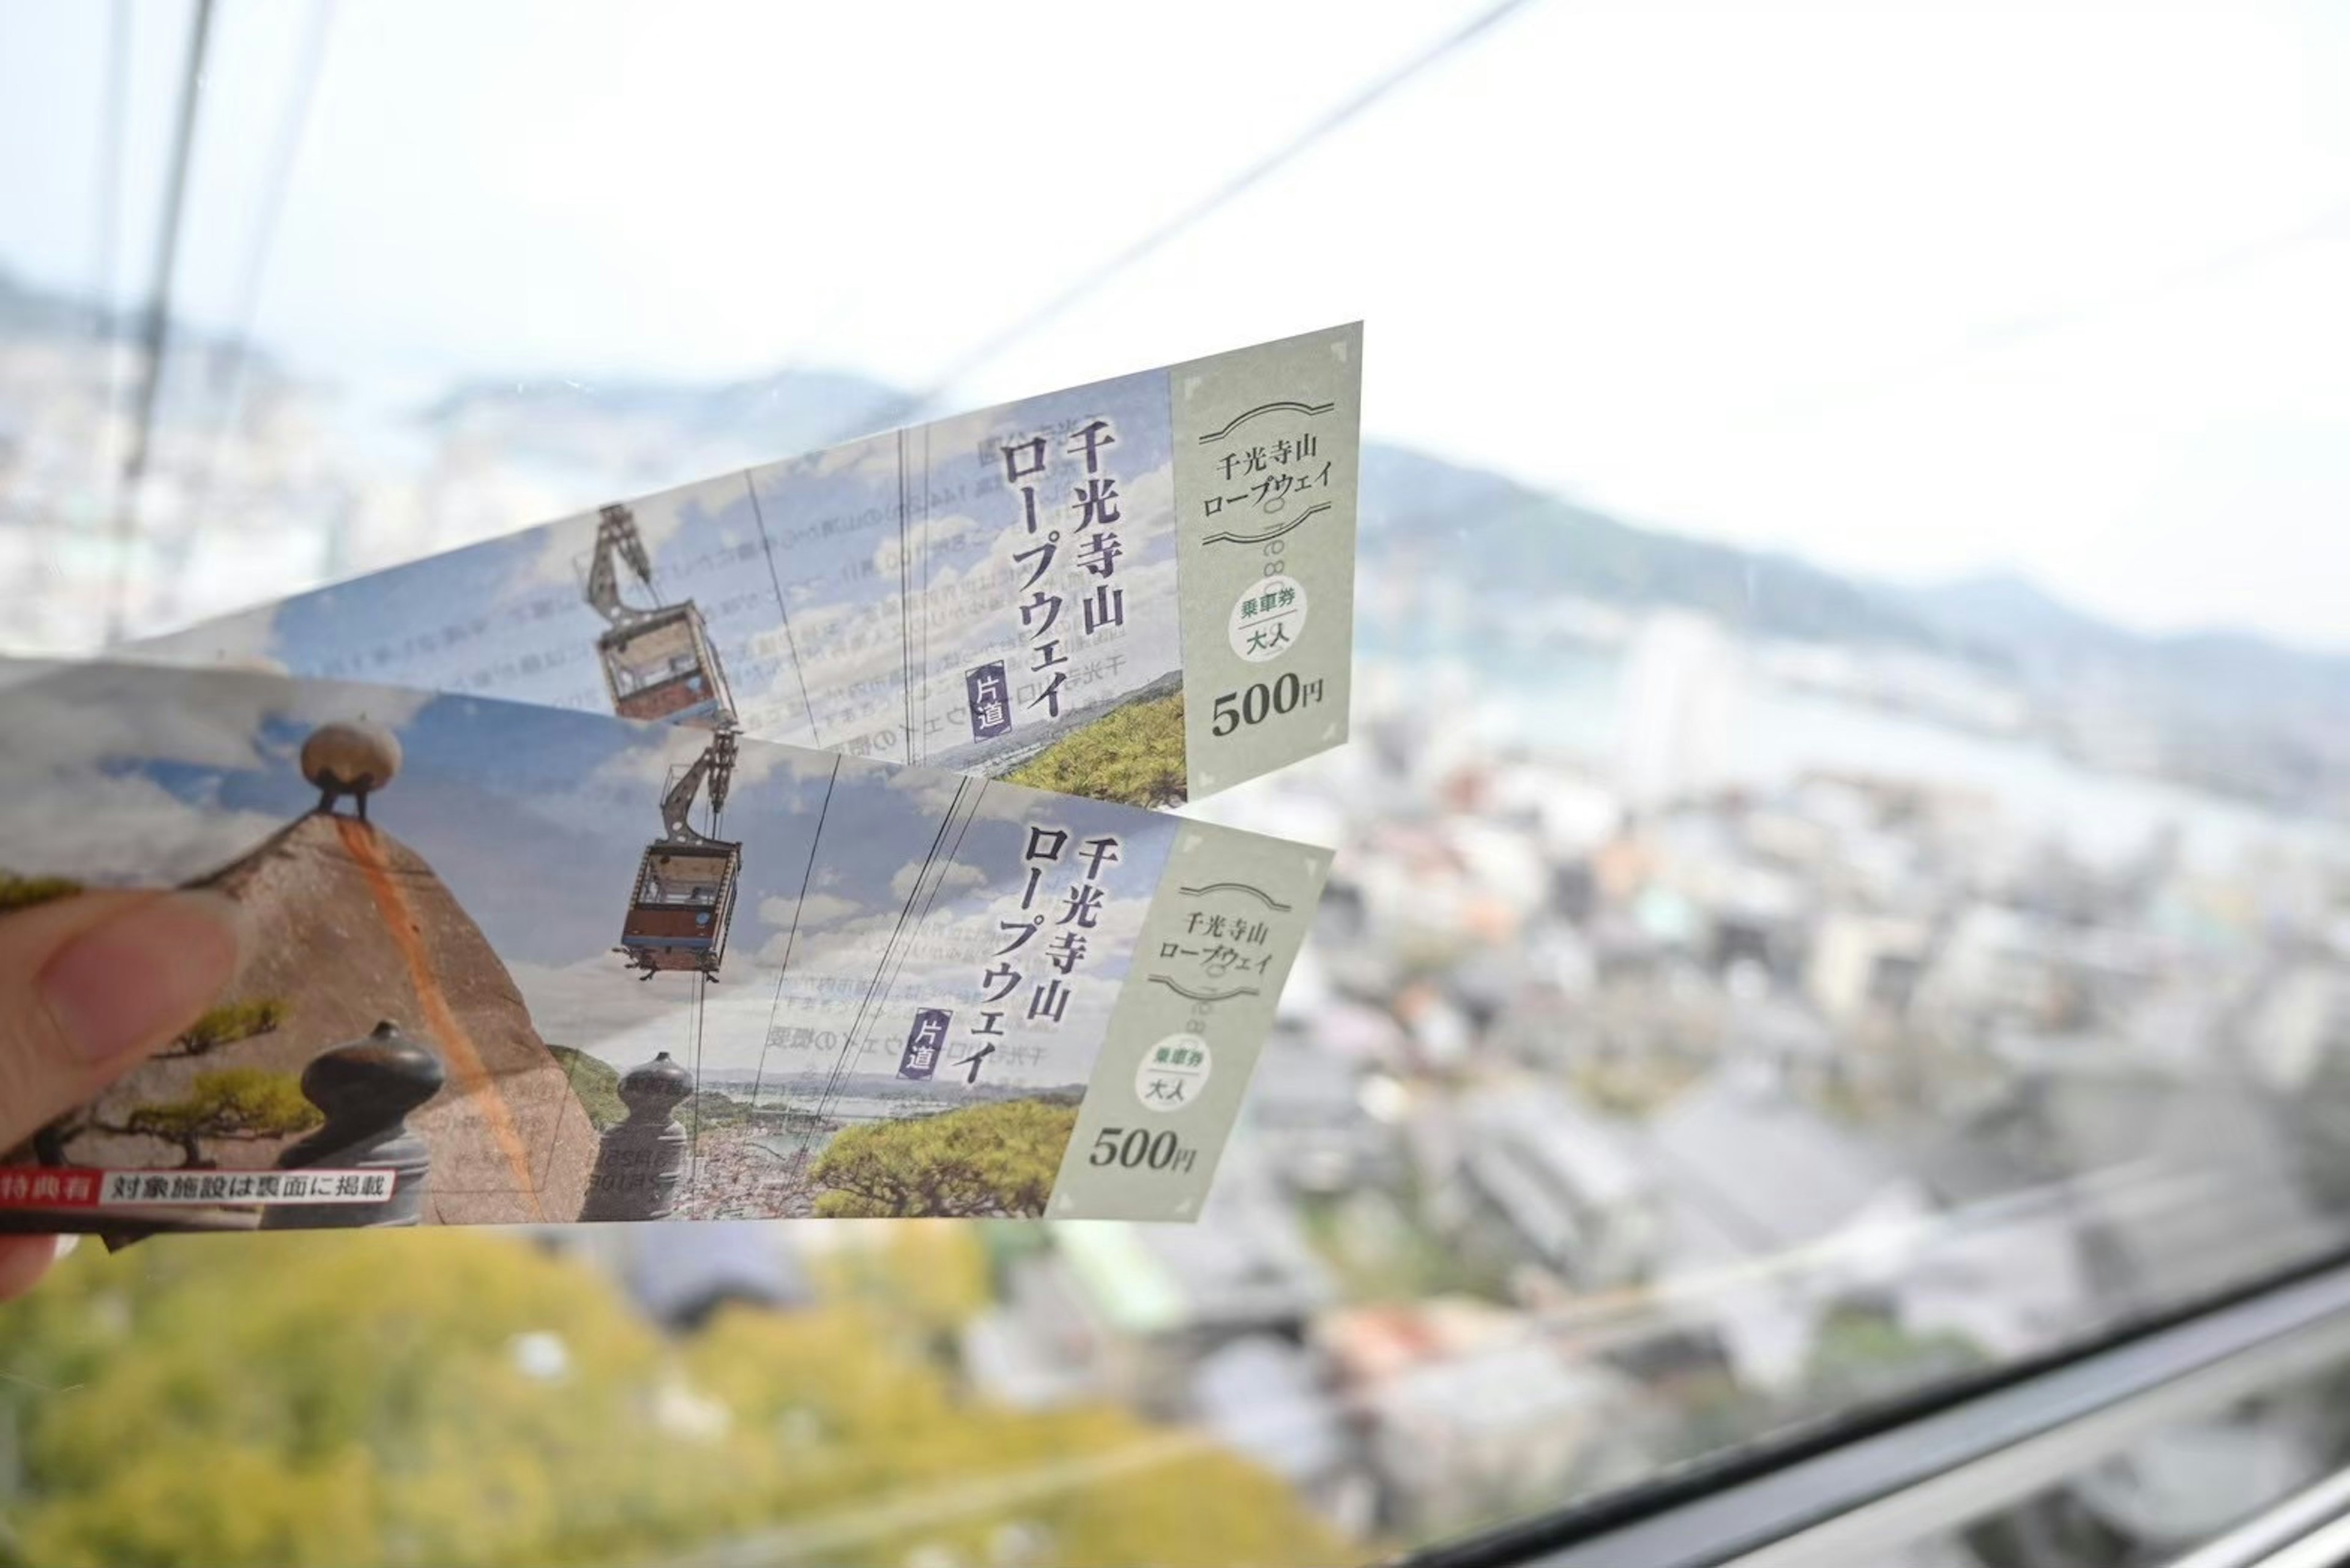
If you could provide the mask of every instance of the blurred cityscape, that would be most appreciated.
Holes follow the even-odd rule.
[[[820,1324],[941,1381],[929,1431],[1123,1411],[1086,1464],[970,1447],[955,1479],[884,1469],[762,1517],[710,1518],[709,1551],[824,1522],[806,1551],[926,1568],[1088,1560],[1062,1498],[1152,1468],[1158,1432],[1236,1458],[1299,1511],[1297,1529],[1202,1548],[1202,1562],[1364,1560],[1594,1497],[2254,1281],[2350,1236],[2350,679],[2343,663],[2239,639],[2150,640],[2100,628],[2012,583],[1900,592],[1639,530],[1429,459],[1382,448],[1366,461],[1354,742],[1193,812],[1337,847],[1333,883],[1206,1215],[1196,1226],[986,1224],[955,1231],[974,1284],[919,1325],[860,1307],[856,1261],[905,1243],[858,1226],[583,1227],[530,1238],[675,1345],[763,1322]],[[133,630],[161,627],[850,432],[889,391],[840,376],[713,389],[474,388],[367,418],[226,344],[194,344],[173,364],[122,607]],[[91,649],[116,594],[107,484],[126,435],[106,414],[130,354],[65,303],[0,288],[0,547],[16,651]],[[2210,1526],[2215,1510],[2108,1483],[2065,1506],[2096,1514],[2095,1554],[2009,1557],[1970,1537],[1931,1562],[2125,1563]],[[0,1495],[30,1518],[75,1505],[71,1466],[42,1468],[46,1406],[0,1386]],[[78,1307],[121,1296],[166,1314],[200,1241],[89,1262]],[[557,1314],[485,1324],[448,1351],[552,1367],[590,1349]],[[659,1383],[658,1429],[682,1444],[749,1420],[712,1362],[698,1385]],[[2340,1435],[2315,1423],[2251,1438],[2271,1477],[2315,1475]],[[846,1353],[793,1364],[810,1408],[876,1374]],[[86,1380],[139,1377],[140,1340],[74,1362]],[[0,1348],[27,1355],[61,1310],[0,1322]],[[920,1481],[928,1511],[846,1517]],[[370,1273],[322,1245],[338,1289],[366,1295]],[[525,1241],[415,1237],[415,1254]],[[2244,1422],[2214,1420],[2199,1454],[2225,1450]],[[261,1293],[307,1267],[280,1247]],[[848,1441],[785,1425],[785,1445]]]

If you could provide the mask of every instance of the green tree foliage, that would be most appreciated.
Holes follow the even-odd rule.
[[[694,1340],[673,1344],[636,1315],[600,1273],[495,1233],[429,1230],[161,1239],[111,1257],[87,1249],[0,1320],[0,1430],[14,1433],[10,1501],[0,1512],[0,1563],[55,1568],[277,1565],[627,1563],[682,1560],[725,1543],[738,1560],[898,1568],[920,1552],[986,1563],[991,1544],[1016,1529],[1065,1567],[1339,1564],[1371,1554],[1332,1535],[1273,1478],[1190,1432],[1152,1427],[1107,1405],[1021,1414],[975,1402],[945,1370],[906,1346],[890,1308],[858,1296],[783,1315],[730,1307]],[[516,1353],[523,1334],[559,1340],[560,1367]]]
[[[718,1090],[704,1090],[681,1100],[673,1115],[680,1124],[689,1128],[712,1129],[743,1125],[750,1120],[750,1106],[747,1101],[738,1100]]]
[[[885,1314],[918,1335],[957,1330],[993,1304],[994,1274],[982,1227],[944,1220],[844,1221],[829,1229],[843,1243],[810,1260],[812,1272],[829,1298],[855,1301],[869,1313]]]
[[[201,1056],[221,1046],[275,1031],[285,1020],[287,1005],[279,998],[260,998],[219,1005],[207,1011],[178,1038],[177,1053]]]
[[[619,1095],[619,1070],[598,1058],[572,1047],[550,1044],[547,1048],[565,1072],[570,1086],[592,1125],[600,1134],[626,1119],[627,1108]]]
[[[594,1056],[572,1047],[550,1044],[548,1049],[563,1070],[584,1111],[598,1132],[607,1131],[625,1119],[629,1111],[619,1092],[621,1071]],[[750,1121],[750,1105],[719,1091],[708,1090],[684,1097],[671,1114],[682,1126],[705,1129],[736,1127]]]
[[[1910,1333],[1885,1313],[1847,1306],[1831,1311],[1821,1324],[1803,1386],[1802,1402],[1808,1411],[1829,1416],[1904,1395],[1977,1371],[1990,1364],[1990,1355],[1966,1336],[1946,1330],[1922,1334]]]
[[[207,1140],[252,1140],[289,1136],[319,1125],[324,1117],[302,1094],[294,1075],[254,1067],[234,1067],[200,1073],[182,1099],[140,1106],[131,1113],[123,1130],[173,1141],[182,1149],[183,1165],[192,1168],[209,1165],[202,1146]]]
[[[837,1136],[813,1168],[813,1179],[824,1191],[816,1211],[826,1218],[1041,1215],[1076,1122],[1076,1108],[1026,1101],[1007,1101],[918,1118],[852,1127]]]
[[[1375,1554],[1347,1543],[1312,1517],[1281,1481],[1191,1432],[1154,1428],[1104,1405],[1024,1416],[959,1400],[952,1385],[910,1355],[877,1354],[869,1313],[832,1308],[786,1318],[731,1309],[687,1353],[697,1384],[724,1387],[746,1426],[783,1435],[782,1467],[823,1503],[776,1511],[785,1526],[747,1535],[778,1563],[905,1564],[920,1552],[944,1563],[985,1563],[1008,1528],[1037,1542],[1036,1561],[1064,1568],[1263,1564],[1267,1568],[1327,1568]]]
[[[1123,707],[1051,744],[1004,777],[1013,784],[1153,808],[1184,801],[1188,789],[1183,697],[1179,694]]]
[[[26,908],[70,896],[82,890],[82,884],[71,878],[51,876],[26,876],[0,871],[0,914]]]

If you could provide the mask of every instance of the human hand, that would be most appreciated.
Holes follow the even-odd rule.
[[[86,1102],[193,1022],[234,976],[241,958],[241,924],[233,902],[211,893],[88,892],[0,918],[0,1152],[15,1147],[56,1116]],[[60,1251],[57,1237],[0,1234],[0,1302],[20,1294],[39,1280]]]

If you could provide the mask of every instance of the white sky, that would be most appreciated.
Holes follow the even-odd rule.
[[[2249,625],[2308,642],[2350,647],[2350,6],[2292,5],[1535,3],[952,391],[948,405],[974,405],[1358,317],[1367,320],[1371,431],[1580,495],[1641,519],[1907,579],[2013,566],[2082,604],[2140,626]],[[914,385],[1471,14],[1478,3],[802,6],[342,0],[256,327],[296,368],[375,394],[459,375],[719,377],[824,362]],[[95,279],[99,106],[109,5],[0,0],[0,264],[54,286]],[[182,275],[189,308],[217,322],[229,315],[307,12],[289,0],[221,0]],[[143,276],[185,7],[176,0],[130,0],[138,38],[123,283]]]

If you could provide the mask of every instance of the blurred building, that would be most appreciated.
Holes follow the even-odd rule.
[[[1618,793],[1634,810],[1647,809],[1712,791],[1733,779],[1745,686],[1738,655],[1725,633],[1711,621],[1682,612],[1663,612],[1644,622],[1630,642],[1619,700],[1622,711],[1614,770]]]

